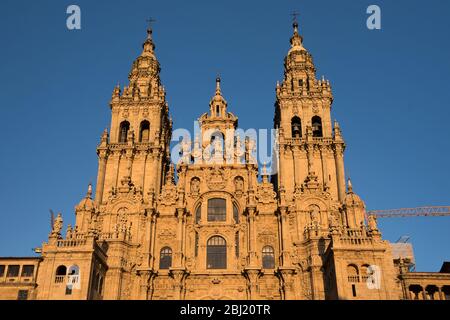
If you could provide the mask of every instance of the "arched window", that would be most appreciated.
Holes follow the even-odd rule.
[[[296,117],[293,117],[291,121],[292,137],[295,138],[300,138],[302,135],[301,120],[299,117],[295,116]]]
[[[372,273],[370,270],[370,266],[366,264],[365,264],[361,266],[361,278],[362,282],[366,282],[368,280]]]
[[[269,246],[265,246],[262,251],[262,258],[263,268],[266,269],[274,269],[275,267],[275,260],[274,251],[273,247]]]
[[[67,275],[67,270],[66,266],[62,265],[61,265],[57,267],[55,277],[55,283],[63,283],[65,279],[66,273]]]
[[[421,300],[423,299],[423,295],[422,294],[423,290],[422,286],[418,285],[410,285],[409,288],[410,294],[410,298],[413,300]]]
[[[208,240],[207,245],[207,269],[226,269],[227,261],[227,252],[226,243],[225,239],[219,236],[213,236]]]
[[[359,272],[357,266],[351,264],[347,266],[347,271],[348,281],[351,283],[356,283],[360,282],[359,277]]]
[[[215,156],[216,157],[223,157],[224,151],[224,144],[225,140],[223,132],[217,131],[212,134],[211,139],[211,144],[210,142],[211,148],[211,155]]]
[[[220,108],[217,104],[216,109],[216,113],[217,117],[220,117]]]
[[[149,141],[150,133],[150,123],[146,120],[145,120],[141,122],[140,129],[139,142],[147,142]]]
[[[312,125],[313,137],[323,137],[322,126],[322,121],[320,117],[318,116],[314,116],[312,119]]]
[[[208,221],[225,221],[226,219],[226,200],[224,199],[217,198],[213,199],[209,199],[208,202]]]
[[[215,131],[211,136],[211,143],[212,143],[217,139],[223,143],[225,141],[224,136],[224,134],[220,131]]]
[[[60,266],[56,269],[56,276],[65,276],[67,274],[67,270],[66,266],[62,265]]]
[[[126,143],[127,141],[128,132],[130,128],[130,124],[128,121],[124,121],[120,124],[119,137],[119,143]]]
[[[79,275],[79,267],[76,265],[74,265],[70,267],[69,270],[68,275]]]
[[[171,267],[172,263],[172,252],[171,248],[167,247],[165,247],[161,249],[160,256],[160,269],[168,269]]]
[[[201,205],[199,205],[196,210],[195,215],[195,223],[198,224],[200,223],[201,219]]]
[[[233,204],[233,217],[234,221],[236,224],[239,223],[239,212],[237,207],[236,204]]]

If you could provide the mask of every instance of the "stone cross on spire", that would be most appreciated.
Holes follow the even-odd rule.
[[[297,19],[300,14],[299,13],[299,12],[294,10],[291,14],[291,15],[293,18],[293,24],[295,31],[299,32],[298,31],[298,19]]]
[[[157,21],[151,17],[145,21],[148,23],[148,30],[152,30],[152,24]]]

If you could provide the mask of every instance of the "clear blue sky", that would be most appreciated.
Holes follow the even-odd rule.
[[[335,98],[333,117],[339,120],[348,146],[346,153],[346,169],[353,181],[355,191],[363,198],[370,209],[380,209],[434,205],[450,205],[450,104],[450,86],[449,1],[382,1],[378,0],[280,1],[104,1],[44,1],[2,0],[0,14],[0,34],[2,41],[0,53],[1,144],[0,169],[0,256],[32,255],[31,249],[47,239],[49,228],[49,208],[63,212],[66,223],[74,221],[74,207],[85,194],[88,182],[96,180],[97,161],[95,149],[102,131],[109,125],[110,113],[108,105],[114,85],[125,84],[133,60],[139,55],[145,35],[146,19],[151,16],[158,20],[154,28],[154,37],[175,128],[192,128],[192,121],[207,110],[217,73],[221,75],[223,92],[229,103],[229,110],[237,114],[241,128],[272,128],[276,81],[282,79],[284,57],[288,50],[292,30],[290,12],[296,10],[301,11],[300,26],[305,46],[313,55],[319,76],[324,75],[332,82]],[[384,237],[394,242],[402,235],[410,235],[414,244],[418,270],[437,271],[443,260],[450,260],[450,217],[433,218],[380,219]],[[376,3],[382,8],[382,31],[369,31],[366,27],[366,7]],[[66,7],[77,3],[82,9],[82,31],[66,30]]]

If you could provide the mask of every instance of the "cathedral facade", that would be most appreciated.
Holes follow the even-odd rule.
[[[364,203],[354,191],[351,182],[346,180],[344,166],[345,143],[338,123],[331,119],[333,96],[329,80],[317,79],[312,56],[305,48],[296,22],[285,62],[284,80],[276,86],[274,126],[277,132],[273,174],[264,165],[260,169],[254,155],[255,141],[235,134],[238,118],[230,112],[218,78],[208,111],[199,117],[201,135],[191,142],[186,139],[181,143],[181,158],[173,165],[170,149],[172,126],[165,90],[160,81],[160,70],[150,29],[140,56],[133,62],[127,86],[114,88],[111,101],[111,122],[109,131],[105,129],[98,147],[98,175],[95,192],[91,186],[75,210],[76,224],[64,226],[62,214],[55,217],[48,240],[37,250],[41,256],[34,258],[0,258],[0,299],[103,299],[107,300],[214,299],[319,299],[399,299],[428,298],[423,281],[431,281],[437,288],[432,295],[437,299],[448,297],[450,274],[443,274],[433,279],[410,273],[405,259],[394,259],[390,242],[383,240],[374,216],[367,217]],[[417,283],[424,288],[417,294],[410,288]]]

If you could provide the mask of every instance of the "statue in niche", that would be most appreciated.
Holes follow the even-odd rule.
[[[235,187],[235,192],[238,197],[242,195],[244,188],[244,182],[242,177],[238,176],[239,177],[236,177],[234,181]]]
[[[221,140],[216,138],[213,143],[214,149],[214,159],[215,161],[219,161],[223,160],[223,145]]]
[[[193,178],[191,181],[191,185],[190,189],[192,194],[198,194],[200,190],[200,180],[197,178]]]
[[[310,218],[313,225],[315,225],[319,223],[320,215],[320,209],[319,207],[315,205],[311,205],[309,208],[310,212]]]

